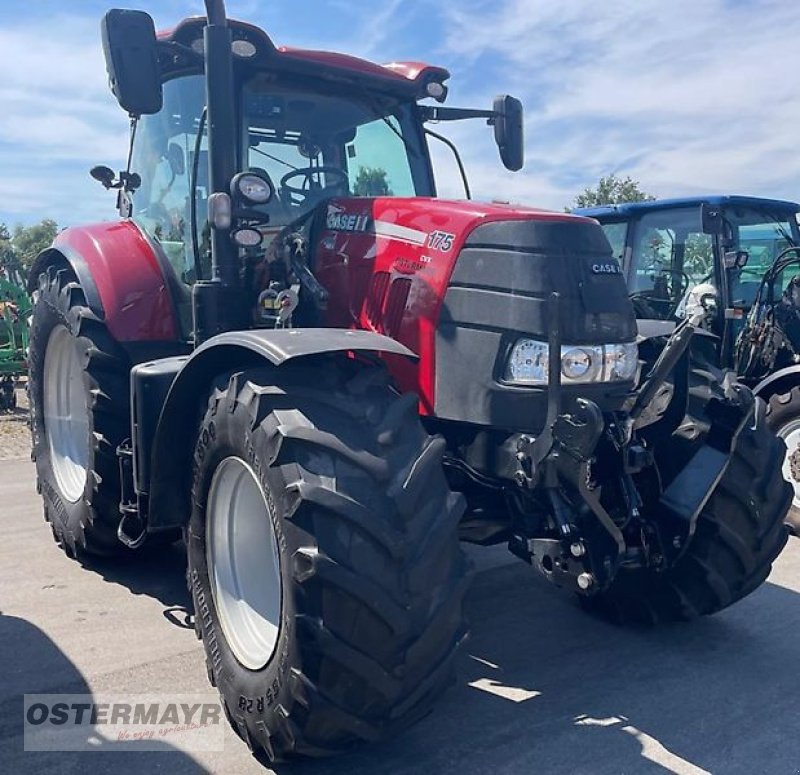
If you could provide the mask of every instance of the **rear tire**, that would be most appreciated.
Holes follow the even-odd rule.
[[[419,422],[415,397],[393,393],[383,369],[365,368],[345,359],[329,358],[314,363],[239,373],[211,394],[194,453],[193,508],[188,531],[189,583],[195,606],[197,632],[204,642],[210,679],[218,688],[231,725],[260,758],[275,761],[298,755],[320,756],[344,751],[361,742],[389,736],[427,714],[445,686],[452,681],[454,652],[464,635],[462,600],[467,581],[465,562],[458,543],[457,524],[463,510],[462,498],[447,489],[441,462],[444,440],[427,436]]]
[[[781,467],[786,447],[768,428],[764,403],[757,398],[754,419],[741,432],[729,466],[698,518],[695,532],[685,552],[673,566],[661,573],[651,569],[621,570],[608,589],[586,600],[587,606],[620,623],[654,624],[667,621],[688,620],[718,612],[748,595],[764,582],[770,572],[772,563],[785,545],[788,534],[783,522],[792,498],[791,488],[782,476]],[[710,394],[719,394],[721,378],[706,381],[705,389],[698,387],[700,372],[696,370],[688,417],[666,449],[655,450],[656,459],[670,464],[688,459],[710,427],[703,408]],[[704,389],[706,401],[700,401]]]
[[[120,491],[116,448],[129,434],[128,360],[100,320],[88,308],[83,292],[72,270],[51,268],[40,276],[30,335],[29,362],[30,375],[29,388],[33,453],[37,474],[37,488],[43,498],[45,518],[50,522],[55,540],[68,555],[79,558],[89,555],[112,555],[127,550],[117,538]]]
[[[794,387],[789,392],[770,396],[767,409],[767,422],[772,431],[786,443],[786,451],[782,466],[784,477],[793,488],[793,500],[786,521],[794,535],[800,536],[800,387]]]

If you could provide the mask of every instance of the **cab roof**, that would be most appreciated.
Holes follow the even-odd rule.
[[[626,203],[588,208],[576,208],[573,212],[577,214],[601,220],[623,220],[641,215],[649,211],[661,210],[694,206],[698,206],[704,203],[711,205],[778,209],[795,213],[800,212],[800,204],[790,201],[757,197],[734,195],[709,195],[701,196]]]
[[[316,77],[324,80],[357,82],[375,89],[418,98],[427,97],[426,86],[432,82],[443,84],[451,75],[445,68],[414,61],[394,62],[382,65],[346,54],[281,46],[276,46],[263,29],[251,24],[228,19],[234,42],[245,41],[254,46],[255,54],[246,60],[257,67],[264,66],[276,71]],[[201,69],[203,64],[202,46],[203,30],[206,25],[206,17],[199,16],[185,19],[173,28],[159,32],[157,37],[161,45],[160,62],[163,80]]]

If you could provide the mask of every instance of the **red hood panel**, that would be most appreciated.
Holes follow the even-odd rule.
[[[400,359],[387,358],[402,388],[419,392],[422,412],[433,412],[434,388],[435,337],[442,301],[458,255],[469,234],[480,225],[495,221],[539,220],[548,221],[588,221],[578,216],[506,205],[424,198],[341,198],[328,202],[317,235],[315,272],[330,293],[328,325],[373,330],[397,338],[420,356],[420,365],[411,366]]]

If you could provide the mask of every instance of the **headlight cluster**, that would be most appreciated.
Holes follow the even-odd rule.
[[[635,343],[582,346],[566,345],[561,347],[561,384],[583,384],[633,380],[636,374],[638,363],[638,348]],[[549,361],[549,347],[547,343],[529,339],[521,339],[513,346],[504,375],[505,380],[516,384],[533,385],[546,385],[548,381]]]

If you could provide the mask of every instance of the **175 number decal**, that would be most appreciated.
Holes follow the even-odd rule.
[[[427,244],[429,248],[441,251],[442,252],[448,252],[452,247],[455,236],[454,234],[437,230],[432,232],[428,236]]]

